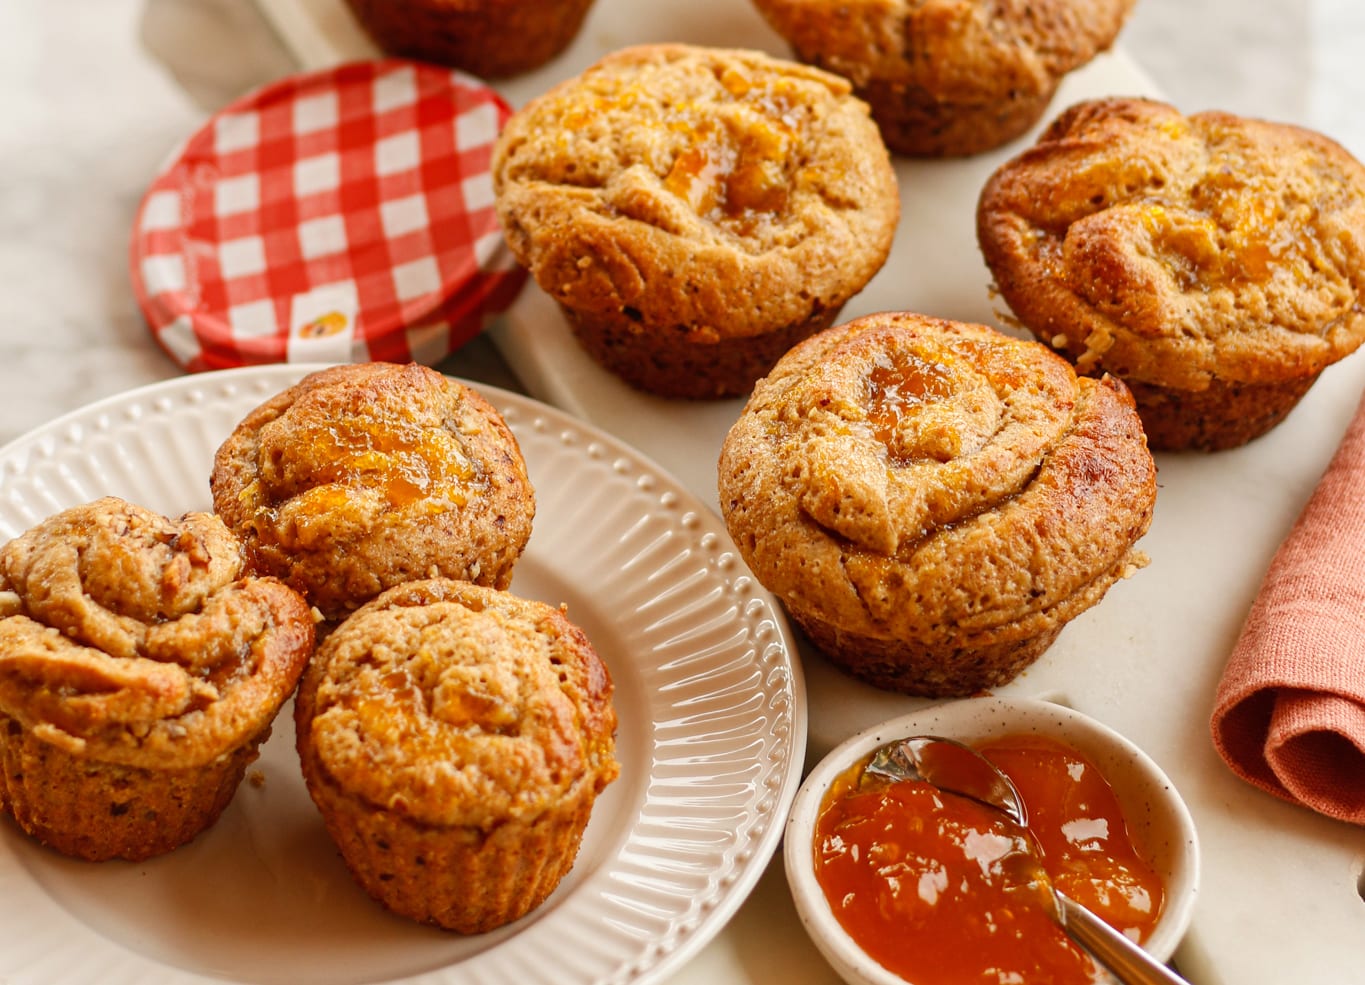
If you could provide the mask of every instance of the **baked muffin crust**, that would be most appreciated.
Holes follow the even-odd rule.
[[[1226,447],[1252,438],[1280,420],[1325,367],[1354,351],[1365,338],[1360,298],[1365,279],[1365,168],[1329,138],[1300,128],[1212,112],[1184,116],[1168,104],[1142,99],[1106,99],[1075,105],[1051,124],[1035,145],[998,169],[983,189],[977,213],[980,245],[1001,294],[1024,327],[1071,358],[1081,373],[1111,372],[1131,383],[1155,447]],[[1195,403],[1164,405],[1184,393]],[[1208,421],[1227,417],[1226,432]]]
[[[304,703],[312,753],[328,778],[356,798],[428,825],[473,827],[486,831],[510,820],[529,820],[589,787],[595,795],[616,775],[613,738],[616,724],[610,676],[581,630],[550,606],[466,584],[439,580],[401,585],[355,615],[320,650]]]
[[[398,914],[464,933],[483,933],[517,919],[540,905],[572,868],[596,798],[620,771],[614,755],[615,714],[610,674],[585,636],[558,608],[469,583],[436,579],[394,587],[353,614],[325,641],[302,683],[295,709],[298,750],[308,788],[353,876],[373,897]]]
[[[645,45],[618,51],[527,105],[510,120],[495,150],[493,169],[499,212],[511,249],[544,290],[564,306],[589,351],[628,381],[668,395],[701,396],[745,391],[793,339],[756,360],[761,369],[706,375],[706,359],[724,360],[724,345],[791,330],[803,336],[824,325],[884,264],[900,212],[895,177],[875,127],[843,78],[755,52],[676,45]],[[669,380],[668,370],[691,359],[696,368],[682,380]]]
[[[1006,682],[1049,644],[1066,621],[1097,602],[1112,584],[1146,562],[1132,546],[1148,527],[1155,498],[1155,469],[1127,392],[1118,381],[1077,378],[1069,366],[1038,343],[1015,340],[986,327],[897,313],[873,315],[825,331],[793,349],[759,386],[722,446],[718,493],[729,532],[758,580],[782,599],[795,619],[835,662],[880,686],[931,695],[961,694]]]
[[[442,574],[504,588],[531,532],[535,498],[515,437],[495,409],[475,391],[424,366],[371,363],[337,366],[313,374],[250,412],[217,452],[211,482],[215,510],[244,541],[249,559],[257,569],[277,576],[304,594],[329,620],[337,620],[392,584]]]
[[[248,576],[239,543],[215,516],[195,512],[175,521],[110,496],[54,515],[0,549],[0,720],[4,726],[1,802],[31,834],[64,852],[86,858],[142,858],[172,849],[212,823],[225,806],[282,704],[292,693],[315,642],[312,614],[304,600],[277,580]]]
[[[215,758],[266,726],[292,690],[312,646],[313,620],[302,600],[273,579],[248,578],[237,541],[215,516],[194,512],[176,522],[110,496],[54,516],[3,547],[0,557],[0,711],[68,751],[130,765],[195,767]]]

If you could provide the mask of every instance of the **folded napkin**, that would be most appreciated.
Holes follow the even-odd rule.
[[[1315,493],[1274,557],[1225,670],[1216,695],[1212,721],[1213,743],[1235,773],[1263,789],[1337,819],[1365,825],[1365,395],[1350,426]]]

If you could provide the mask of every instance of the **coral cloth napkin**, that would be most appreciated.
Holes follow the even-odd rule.
[[[1352,423],[1313,496],[1274,557],[1219,684],[1212,719],[1214,745],[1235,773],[1269,792],[1338,819],[1365,825],[1365,394]]]

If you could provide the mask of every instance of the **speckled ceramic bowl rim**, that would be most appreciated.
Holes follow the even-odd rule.
[[[1111,783],[1120,801],[1136,846],[1164,877],[1167,891],[1166,909],[1144,948],[1163,962],[1169,959],[1188,928],[1198,892],[1199,866],[1197,833],[1188,809],[1168,777],[1149,756],[1115,730],[1069,707],[1041,699],[976,697],[934,705],[870,727],[845,740],[813,767],[797,794],[786,825],[784,859],[788,883],[800,920],[815,945],[845,981],[859,985],[905,985],[905,981],[867,956],[839,925],[815,878],[812,862],[812,833],[822,797],[835,776],[885,741],[916,734],[938,734],[972,743],[1010,734],[1042,733],[1064,741],[1090,758]]]

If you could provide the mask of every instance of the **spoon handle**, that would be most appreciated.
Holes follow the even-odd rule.
[[[1150,955],[1125,935],[1114,929],[1087,909],[1057,891],[1063,926],[1067,932],[1124,985],[1189,985],[1186,981]]]

